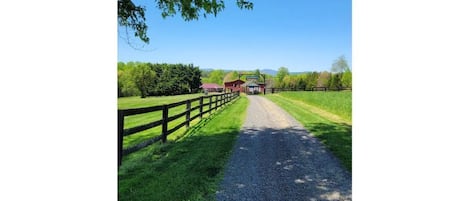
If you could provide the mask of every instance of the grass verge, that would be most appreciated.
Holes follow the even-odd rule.
[[[336,92],[338,91],[322,92],[304,92],[293,91],[289,92],[282,92],[277,94],[288,99],[300,101],[304,103],[327,111],[339,116],[348,122],[352,121],[352,91],[344,91]]]
[[[312,133],[316,137],[340,160],[344,167],[351,172],[352,170],[352,127],[350,124],[334,122],[327,119],[313,112],[303,105],[296,104],[291,100],[282,96],[274,95],[267,95],[266,97],[278,105],[290,114],[296,119],[303,124],[306,129]]]
[[[218,183],[222,177],[223,170],[244,120],[248,101],[246,97],[241,96],[239,100],[217,112],[213,115],[201,121],[189,130],[185,136],[177,141],[169,142],[165,144],[157,143],[132,154],[123,159],[123,163],[119,170],[118,177],[118,192],[119,200],[214,200],[214,196]]]

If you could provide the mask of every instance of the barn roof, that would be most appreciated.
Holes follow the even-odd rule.
[[[260,86],[256,83],[251,81],[249,81],[245,83],[240,86],[246,87],[244,86],[251,87],[256,87]]]
[[[211,83],[206,83],[202,84],[201,88],[205,89],[214,88],[222,88],[224,87],[217,85],[219,84]]]
[[[229,84],[227,85],[232,84],[239,82],[243,83],[245,82],[239,79],[237,80],[232,81],[223,83],[226,85]]]

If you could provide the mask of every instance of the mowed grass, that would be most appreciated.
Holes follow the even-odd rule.
[[[150,97],[145,98],[135,97],[124,97],[118,99],[118,109],[124,109],[148,107],[152,106],[168,104],[178,102],[203,96],[203,93],[193,94],[172,96]],[[124,119],[124,129],[135,127],[162,119],[162,111],[157,111],[138,115],[126,116]],[[124,149],[128,148],[151,138],[161,135],[162,131],[161,125],[129,136],[125,136],[123,142]],[[184,126],[168,136],[168,140],[176,140],[185,134],[185,130]],[[168,115],[171,116],[184,112],[186,108],[185,103],[183,105],[169,109]],[[185,121],[185,115],[169,123],[168,124],[168,130]],[[199,114],[199,110],[191,111],[191,117]],[[200,101],[195,101],[191,103],[191,107],[198,106]],[[199,122],[200,119],[195,119],[189,124],[192,126]],[[204,98],[204,103],[208,102],[210,98]],[[208,110],[210,106],[205,106],[204,111]],[[215,101],[214,97],[211,101]],[[211,106],[214,107],[215,103]],[[207,113],[204,117],[208,116]]]
[[[308,105],[304,104],[296,104],[296,101],[306,98],[300,98],[296,99],[301,93],[310,94],[313,92],[296,92],[294,93],[288,92],[290,94],[282,94],[287,92],[283,92],[278,95],[274,94],[265,96],[281,107],[301,123],[303,124],[305,128],[309,131],[323,143],[341,162],[343,166],[351,172],[352,170],[352,128],[351,124],[341,122],[337,122],[326,118],[312,111]],[[327,97],[335,97],[326,95],[328,92],[322,93],[325,97],[317,99],[323,100]]]
[[[118,98],[118,109],[126,109],[135,108],[148,107],[158,105],[168,104],[180,101],[194,98],[199,97],[204,95],[202,93],[198,93],[196,94],[190,94],[171,96],[164,96],[141,98],[137,96],[131,97],[124,97]]]
[[[169,141],[165,144],[157,143],[125,157],[119,170],[118,181],[118,192],[119,200],[157,200],[161,201],[170,200],[214,200],[216,191],[218,184],[221,180],[224,167],[230,155],[236,139],[245,117],[248,101],[246,97],[241,96],[238,100],[219,110],[215,114],[203,119],[193,127],[189,129],[185,136],[176,141]]]
[[[336,92],[338,91],[322,92],[318,91],[314,92],[297,92],[294,91],[290,92],[282,92],[277,95],[294,100],[301,101],[306,104],[322,109],[335,114],[348,121],[352,121],[352,91],[342,91]]]

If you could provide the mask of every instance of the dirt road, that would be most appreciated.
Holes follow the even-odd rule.
[[[258,96],[248,96],[250,102],[246,119],[225,172],[224,178],[220,185],[216,195],[217,200],[234,200],[238,201],[259,200],[273,201],[300,200],[314,201],[325,200],[351,200],[351,176],[349,172],[343,169],[339,162],[316,138],[312,137],[304,127],[286,112],[264,97]]]

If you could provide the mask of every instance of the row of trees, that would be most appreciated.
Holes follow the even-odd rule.
[[[334,73],[326,71],[321,72],[312,72],[300,74],[293,75],[287,74],[283,77],[276,76],[274,79],[275,84],[274,85],[275,88],[284,88],[307,89],[311,89],[314,87],[326,87],[336,89],[352,88],[352,75],[351,71],[340,73]]]
[[[352,88],[352,73],[343,55],[334,62],[331,68],[331,72],[326,71],[320,72],[312,72],[294,75],[290,75],[288,68],[284,67],[280,67],[274,80],[275,82],[274,86],[277,88],[284,88],[307,89],[311,89],[314,87],[325,87],[337,89]]]
[[[260,79],[259,82],[264,82],[264,78],[261,75],[261,73],[259,69],[257,69],[253,71],[241,71],[239,72],[235,70],[236,71],[229,71],[218,69],[214,70],[208,71],[203,71],[202,74],[202,82],[205,83],[213,83],[221,85],[223,85],[223,83],[233,81],[238,79],[239,78],[245,81],[245,77],[246,73],[252,73],[252,75],[256,75]],[[244,73],[244,76],[239,77],[240,73]]]
[[[311,89],[314,87],[326,87],[335,89],[352,88],[352,72],[347,68],[334,72],[325,71],[321,72],[310,72],[298,74],[290,74],[288,68],[284,67],[280,67],[275,77],[266,74],[266,79],[265,83],[267,88],[284,88],[307,89]],[[223,83],[238,79],[239,72],[236,71],[226,72],[222,70],[215,70],[208,72],[203,72],[202,83],[215,83],[223,86]],[[252,73],[260,78],[259,82],[264,83],[263,77],[260,74],[259,69],[251,72]],[[241,80],[245,80],[243,76]]]
[[[181,94],[194,93],[198,92],[201,85],[201,72],[198,67],[195,67],[191,64],[187,65],[183,64],[158,64],[135,62],[127,62],[129,63],[118,62],[118,95],[119,97],[140,95],[143,98],[150,96],[175,95]]]

